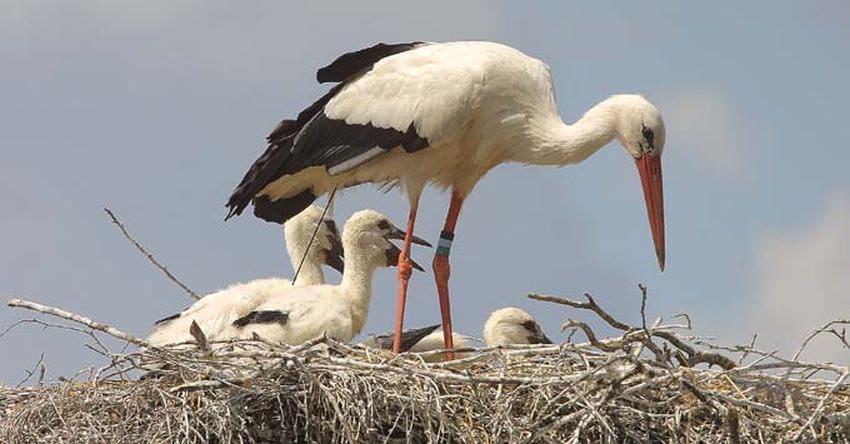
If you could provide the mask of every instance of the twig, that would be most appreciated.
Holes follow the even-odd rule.
[[[133,246],[155,266],[166,275],[166,277],[174,283],[192,298],[196,300],[201,299],[201,296],[184,284],[171,273],[166,266],[163,265],[155,259],[153,255],[147,251],[145,247],[132,237],[127,230],[124,225],[114,214],[109,208],[104,208],[104,210],[108,215],[113,223],[117,226],[125,238],[132,243]]]
[[[39,387],[42,383],[45,371],[45,367],[43,361],[44,357],[44,353],[41,353],[38,360],[31,370],[26,370],[26,377],[19,382],[15,386],[16,388],[20,387],[25,383],[40,369]]]
[[[688,366],[692,367],[700,363],[706,363],[710,365],[717,365],[727,370],[734,369],[737,365],[733,360],[717,353],[711,353],[698,351],[686,344],[680,339],[671,333],[662,331],[653,331],[651,335],[664,339],[680,350],[686,353],[688,356],[687,362]]]
[[[144,347],[150,346],[146,341],[137,337],[121,331],[107,324],[100,323],[83,316],[54,307],[44,305],[21,299],[12,299],[7,302],[7,306],[14,307],[23,308],[58,317],[85,325],[90,328],[106,333],[116,338]]]
[[[806,338],[792,358],[792,360],[797,360],[804,351],[810,342],[812,340],[821,333],[829,332],[833,332],[844,344],[846,346],[848,345],[845,339],[839,334],[833,330],[828,330],[834,325],[850,325],[850,319],[837,319],[829,322],[814,331]]]
[[[544,295],[535,293],[529,293],[528,297],[534,300],[550,302],[556,303],[569,306],[575,308],[591,310],[613,327],[625,331],[633,330],[635,328],[617,320],[598,305],[590,294],[585,293],[588,302],[584,303],[560,297],[548,295]]]
[[[797,433],[794,438],[794,442],[798,440],[802,437],[802,434],[818,420],[819,420],[826,402],[829,397],[833,394],[838,387],[842,385],[845,380],[850,376],[850,373],[844,373],[832,384],[827,392],[820,400],[815,410],[803,426]]]
[[[681,318],[685,319],[686,322],[685,327],[686,330],[691,330],[692,328],[692,323],[690,317],[687,313],[680,313],[675,315],[671,316],[671,318]]]
[[[646,319],[646,313],[647,291],[647,287],[639,282],[638,287],[641,293],[641,306],[640,311],[642,323],[642,327],[645,332],[649,337],[649,331],[647,330]]]
[[[210,350],[207,338],[205,334],[201,328],[194,319],[190,326],[189,331],[191,336],[195,339],[198,349],[202,351],[208,352]]]

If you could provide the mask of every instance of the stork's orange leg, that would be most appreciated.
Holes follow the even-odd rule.
[[[445,348],[449,350],[453,349],[453,341],[448,282],[450,275],[449,255],[457,221],[464,199],[457,191],[453,191],[450,205],[443,230],[441,234],[433,264],[433,268],[439,299],[443,330]],[[446,353],[448,361],[454,359],[454,353],[450,351]]]
[[[412,267],[410,261],[410,254],[411,244],[418,207],[419,199],[418,193],[411,201],[406,233],[401,252],[398,261],[398,295],[395,327],[392,351],[396,354],[400,352],[408,285],[412,271]]]

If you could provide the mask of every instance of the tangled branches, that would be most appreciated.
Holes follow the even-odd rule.
[[[20,389],[0,388],[0,435],[10,442],[395,442],[774,442],[794,440],[828,442],[850,440],[850,390],[847,367],[782,358],[749,345],[728,347],[690,336],[690,320],[682,324],[646,323],[645,309],[641,309],[641,326],[633,326],[612,316],[588,295],[585,302],[534,294],[532,299],[560,304],[598,317],[618,333],[603,338],[585,322],[568,320],[563,328],[586,335],[587,341],[570,339],[561,345],[515,346],[464,350],[463,359],[429,364],[418,354],[394,355],[322,337],[294,347],[247,341],[208,344],[202,332],[195,332],[196,341],[169,348],[154,348],[116,329],[58,309],[16,300],[15,305],[59,316],[142,346],[129,353],[106,353],[110,364],[94,372],[87,381]],[[818,330],[831,335],[833,324]]]

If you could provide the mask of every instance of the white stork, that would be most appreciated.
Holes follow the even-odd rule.
[[[282,278],[265,278],[231,285],[224,289],[208,294],[180,313],[167,317],[156,322],[154,330],[148,341],[155,345],[162,345],[186,342],[191,340],[189,329],[192,321],[196,321],[210,340],[220,339],[220,334],[228,329],[232,322],[252,311],[254,307],[271,295],[290,290],[295,285],[300,286],[326,283],[322,268],[323,263],[343,273],[342,248],[340,236],[330,213],[322,220],[323,209],[315,205],[311,205],[284,224],[286,248],[289,255],[293,270],[297,269],[303,258],[303,264],[294,284],[291,280]],[[311,244],[310,240],[315,231],[317,236]]]
[[[490,315],[484,325],[483,333],[484,341],[487,346],[500,346],[516,344],[551,344],[552,342],[545,334],[535,319],[528,313],[521,309],[513,307],[506,307],[493,311]],[[434,332],[440,325],[435,325],[422,328],[405,330],[402,334],[402,343],[401,351],[407,351],[419,353],[444,349],[444,340],[442,332]],[[368,347],[386,349],[391,349],[393,341],[393,334],[372,336],[360,344]],[[470,336],[453,332],[453,341],[455,349],[462,349],[468,347],[475,339]],[[441,361],[443,356],[429,356],[426,361]]]
[[[551,72],[546,64],[506,45],[488,42],[413,43],[376,46],[343,55],[317,73],[318,82],[339,82],[293,120],[285,120],[268,136],[269,147],[252,166],[228,200],[229,217],[239,214],[253,200],[255,216],[281,224],[320,195],[365,182],[403,187],[411,203],[406,233],[412,235],[421,191],[428,182],[452,190],[451,202],[433,264],[440,303],[445,348],[452,349],[452,332],[448,289],[450,249],[461,206],[477,182],[492,168],[507,161],[535,165],[567,165],[582,161],[616,138],[637,163],[659,266],[663,271],[665,254],[661,157],[666,134],[660,111],[640,95],[615,95],[598,103],[573,124],[563,123],[556,107]],[[410,268],[408,237],[399,259],[399,286],[394,350],[399,351]]]
[[[343,232],[345,271],[340,285],[315,285],[296,287],[291,290],[272,295],[244,316],[232,322],[233,336],[247,339],[257,336],[268,342],[291,344],[298,344],[322,334],[347,342],[360,332],[367,319],[373,275],[377,268],[395,266],[402,251],[388,240],[405,238],[405,233],[390,222],[384,215],[372,210],[363,210],[353,214],[346,223]],[[412,242],[426,244],[423,240],[413,237]],[[416,263],[412,262],[413,267],[422,270]]]
[[[505,307],[492,312],[485,323],[483,332],[485,343],[489,346],[495,346],[517,344],[551,344],[552,342],[545,334],[534,318],[524,310],[514,307]]]

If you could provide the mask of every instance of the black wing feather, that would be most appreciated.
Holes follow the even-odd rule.
[[[229,210],[226,220],[235,215],[240,215],[257,193],[278,177],[290,157],[294,135],[290,134],[279,138],[268,146],[264,153],[254,162],[237,187],[233,191],[227,203]],[[285,122],[294,122],[290,120],[282,122],[277,129],[281,129]]]
[[[437,324],[421,328],[402,331],[402,338],[400,351],[404,352],[409,350],[424,338],[439,328],[442,324]],[[375,337],[376,343],[380,349],[391,349],[393,341],[393,334],[388,334],[379,335]]]
[[[160,325],[168,322],[178,318],[182,315],[182,311],[181,313],[177,313],[163,318],[155,321],[153,325]]]
[[[283,224],[289,219],[297,215],[309,206],[317,197],[309,188],[296,195],[291,197],[276,200],[272,200],[265,195],[254,198],[254,215],[263,220]]]
[[[418,136],[412,123],[407,131],[403,132],[390,128],[377,128],[370,124],[361,125],[357,124],[348,124],[341,120],[330,119],[323,112],[316,115],[297,136],[292,154],[292,161],[288,168],[295,172],[311,166],[324,165],[329,169],[358,156],[375,147],[388,150],[401,145],[406,151],[411,152],[428,146],[427,139]]]
[[[295,174],[311,166],[323,166],[330,169],[359,156],[376,147],[388,150],[401,145],[409,153],[429,146],[428,139],[418,135],[412,122],[405,132],[390,128],[377,128],[370,124],[348,124],[341,120],[330,119],[324,112],[324,107],[348,83],[353,81],[384,57],[410,50],[422,44],[421,42],[394,44],[378,44],[372,47],[342,55],[329,65],[318,70],[317,75],[318,82],[341,82],[300,113],[295,120],[283,120],[268,136],[269,145],[265,152],[255,161],[231,195],[226,205],[229,210],[226,219],[242,213],[253,199],[255,216],[268,221],[282,223],[301,212],[316,199],[309,182],[295,195],[274,200],[259,194],[266,186],[282,177]],[[353,168],[358,164],[353,164],[344,169]]]
[[[344,54],[336,59],[330,64],[322,68],[317,71],[317,81],[320,83],[333,82],[343,82],[364,70],[368,69],[377,62],[385,57],[410,50],[418,46],[423,44],[423,42],[412,42],[408,43],[388,44],[379,43],[371,47],[351,52]]]
[[[253,311],[245,316],[233,321],[232,325],[238,327],[243,327],[249,324],[276,323],[285,323],[288,319],[288,312],[277,310],[260,310],[258,311]]]

